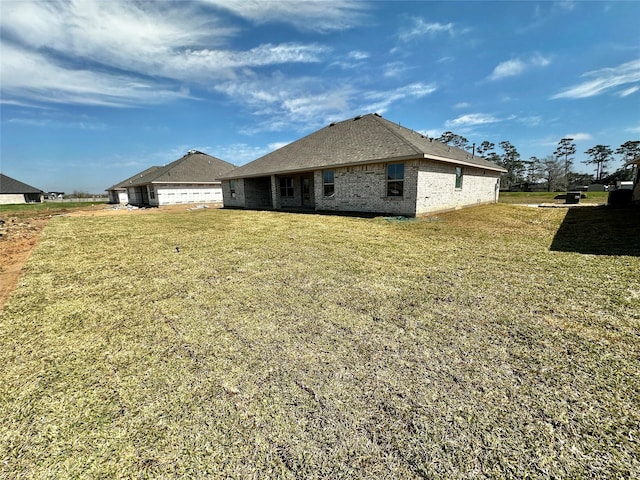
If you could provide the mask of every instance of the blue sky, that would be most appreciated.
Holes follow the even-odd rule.
[[[580,164],[586,150],[600,143],[616,148],[626,141],[640,139],[640,2],[360,2],[335,0],[318,2],[202,0],[197,1],[61,0],[39,2],[0,0],[0,92],[1,96],[0,167],[3,173],[44,190],[99,192],[149,166],[166,164],[195,148],[240,166],[334,121],[376,111],[392,121],[435,137],[448,129],[474,142],[510,140],[524,159],[552,154],[561,138],[571,136],[577,144],[576,170],[590,172],[593,168]]]

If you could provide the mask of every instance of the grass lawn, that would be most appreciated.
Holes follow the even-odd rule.
[[[638,478],[640,474],[640,231],[639,212],[606,210],[628,225],[630,255],[587,254],[551,247],[568,211],[499,204],[472,208],[420,220],[395,220],[212,209],[165,214],[51,218],[17,288],[0,317],[0,478],[460,478]],[[602,242],[599,236],[588,236],[583,242]]]
[[[499,203],[518,204],[530,204],[553,203],[565,203],[565,199],[559,200],[555,200],[555,196],[564,194],[567,192],[500,192],[499,197]],[[580,203],[583,204],[606,204],[608,199],[608,192],[582,192],[587,198],[581,198]]]
[[[36,203],[0,205],[0,214],[7,212],[12,214],[23,213],[37,214],[46,213],[57,213],[80,208],[84,208],[96,205],[104,205],[108,202],[97,202],[44,202]]]

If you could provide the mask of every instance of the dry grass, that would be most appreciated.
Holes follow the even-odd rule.
[[[499,201],[502,203],[515,204],[530,204],[553,203],[565,204],[565,199],[556,199],[555,197],[566,193],[564,192],[500,192],[499,197]],[[583,204],[607,204],[608,196],[608,192],[584,192],[585,198],[581,198],[580,203]]]
[[[411,221],[223,210],[115,217],[57,218],[50,221],[20,283],[0,317],[0,478],[173,478],[177,477],[282,478],[630,478],[639,476],[640,396],[640,256],[593,255],[549,250],[566,211],[495,205]]]

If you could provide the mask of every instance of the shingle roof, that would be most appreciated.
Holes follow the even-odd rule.
[[[218,179],[222,174],[232,170],[235,166],[230,163],[204,153],[198,151],[192,150],[179,159],[162,167],[151,167],[111,187],[107,190],[144,185],[152,183],[213,183],[218,181]]]
[[[233,178],[250,177],[367,163],[375,161],[389,161],[422,158],[426,158],[463,165],[467,165],[504,172],[503,168],[478,156],[473,156],[470,152],[438,142],[414,131],[389,121],[376,114],[369,114],[332,124],[296,141],[225,174],[220,178]]]
[[[140,172],[112,186],[106,189],[107,191],[112,190],[120,189],[124,189],[131,184],[133,181],[143,177],[149,173],[162,167],[152,166],[147,169]]]
[[[0,173],[0,194],[20,194],[39,193],[43,193],[43,191],[14,179],[5,175]]]

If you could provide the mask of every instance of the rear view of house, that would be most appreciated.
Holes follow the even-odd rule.
[[[363,212],[411,216],[481,204],[498,202],[499,175],[506,170],[467,151],[446,145],[387,120],[376,114],[369,114],[329,125],[305,137],[227,173],[222,176],[224,206],[257,209],[302,209],[320,211]]]
[[[0,204],[38,203],[43,201],[44,196],[44,192],[41,190],[26,184],[0,173]]]
[[[143,206],[157,206],[175,204],[198,203],[219,203],[223,201],[221,183],[218,179],[219,176],[233,169],[234,165],[204,153],[195,150],[191,150],[181,158],[163,167],[153,166],[139,173],[108,188],[109,198],[110,203],[126,203]]]

